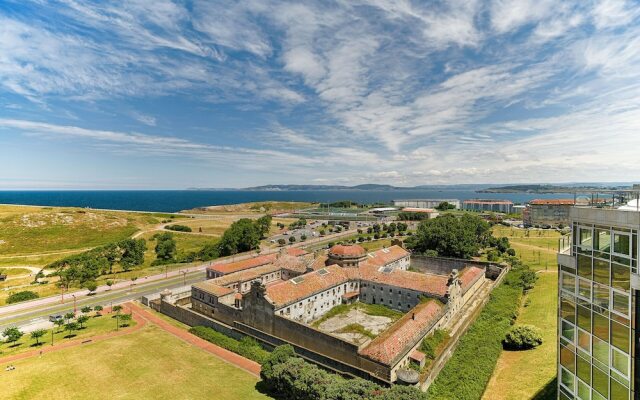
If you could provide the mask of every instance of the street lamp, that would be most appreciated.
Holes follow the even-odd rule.
[[[52,327],[51,332],[51,346],[55,345],[54,344],[54,329],[56,328]]]
[[[72,295],[74,304],[74,316],[77,312],[76,303],[76,297],[73,293]]]
[[[183,276],[183,286],[186,286],[186,277],[187,271],[179,271],[182,272]]]

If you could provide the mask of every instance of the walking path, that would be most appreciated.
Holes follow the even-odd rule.
[[[226,362],[241,368],[259,378],[261,368],[260,364],[218,346],[198,337],[181,328],[174,326],[157,316],[134,303],[127,303],[127,306],[131,308],[135,314],[139,314],[143,318],[178,338],[190,344],[200,348],[216,356]]]
[[[146,325],[148,321],[142,317],[129,307],[131,303],[127,303],[122,310],[126,312],[128,308],[133,315],[132,318],[137,324],[133,327],[101,334],[94,336],[65,341],[59,344],[52,346],[45,344],[33,350],[28,351],[1,358],[0,359],[0,365],[10,362],[52,352],[88,343],[93,343],[112,338],[132,333],[141,329]],[[108,308],[103,311],[107,314],[102,316],[106,317],[112,311]]]

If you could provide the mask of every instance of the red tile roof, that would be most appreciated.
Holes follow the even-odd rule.
[[[529,204],[534,205],[573,205],[575,204],[575,200],[571,199],[534,199],[529,202]]]
[[[381,266],[373,264],[367,262],[359,267],[360,275],[360,279],[370,282],[386,284],[392,286],[400,287],[417,291],[442,296],[446,296],[447,288],[448,277],[443,275],[428,274],[394,269],[389,272],[380,272]]]
[[[319,270],[308,273],[292,279],[268,286],[266,289],[266,295],[275,305],[278,308],[297,301],[350,280],[349,276],[348,269],[344,269],[337,265],[332,265]],[[327,273],[321,273],[324,269]],[[294,280],[300,282],[294,284]]]
[[[297,257],[302,256],[307,254],[309,253],[305,250],[300,248],[294,247],[290,247],[285,251],[291,256],[295,256]]]
[[[366,254],[366,250],[362,246],[358,245],[335,245],[329,249],[329,254],[334,254],[339,256],[356,257],[361,256]]]
[[[513,202],[506,200],[501,200],[481,199],[473,199],[471,200],[465,200],[464,199],[463,204],[503,204],[507,205],[509,204],[513,204]]]
[[[432,300],[428,302],[418,304],[415,308],[411,310],[380,335],[371,341],[366,347],[359,351],[360,354],[380,363],[391,366],[408,348],[414,346],[430,329],[437,319],[443,306],[437,301]]]
[[[359,296],[359,292],[357,291],[351,291],[353,292],[348,292],[343,295],[342,297],[345,299],[350,299]]]
[[[279,271],[281,268],[278,266],[271,264],[267,264],[254,268],[237,272],[219,277],[211,280],[213,282],[219,285],[224,286],[240,282],[240,283],[250,281],[261,277],[261,276]]]
[[[409,252],[399,246],[395,245],[388,248],[382,249],[368,254],[368,262],[379,266],[391,263],[403,258],[409,256]]]
[[[220,297],[228,295],[235,293],[233,289],[222,286],[216,283],[211,280],[206,280],[208,281],[199,282],[193,285],[193,287],[215,296]]]
[[[464,293],[481,277],[485,275],[485,269],[474,266],[468,266],[463,269],[459,274],[459,279],[461,283],[462,292]]]
[[[426,358],[426,355],[420,351],[419,350],[415,350],[411,352],[410,357],[412,359],[421,362]]]
[[[228,263],[217,263],[207,268],[209,270],[224,274],[228,274],[252,268],[271,263],[276,259],[277,255],[275,254],[271,254],[267,255],[262,255],[239,261]]]

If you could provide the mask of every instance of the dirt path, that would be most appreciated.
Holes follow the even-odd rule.
[[[174,326],[150,312],[146,310],[134,303],[126,303],[132,310],[143,318],[178,338],[182,340],[214,355],[230,364],[234,365],[243,369],[259,378],[261,368],[260,364],[213,344],[198,337],[181,328]]]
[[[45,354],[56,351],[84,344],[97,342],[116,337],[125,335],[136,332],[143,328],[147,323],[148,321],[140,316],[137,312],[130,307],[130,303],[128,303],[123,306],[123,311],[130,310],[136,323],[135,327],[122,329],[118,331],[109,332],[85,338],[70,340],[51,346],[44,344],[38,348],[32,350],[1,358],[0,359],[0,365],[19,360]],[[103,317],[107,317],[111,311],[107,308]]]

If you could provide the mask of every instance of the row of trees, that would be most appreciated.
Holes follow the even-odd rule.
[[[275,348],[262,365],[261,377],[269,392],[274,393],[277,398],[303,400],[407,400],[426,400],[426,394],[414,387],[394,385],[390,388],[383,387],[373,382],[359,378],[351,379],[346,379],[338,375],[330,373],[317,367],[296,356],[293,348],[289,345],[284,345]]]
[[[146,241],[143,239],[125,239],[78,254],[63,258],[48,265],[47,268],[56,270],[55,274],[60,275],[60,284],[67,288],[74,283],[78,283],[82,286],[86,286],[89,282],[93,282],[100,276],[107,273],[112,273],[114,265],[119,265],[124,271],[128,271],[137,265],[141,265],[144,261],[144,254],[146,250]]]

